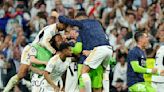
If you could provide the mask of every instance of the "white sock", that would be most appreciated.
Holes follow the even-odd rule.
[[[8,83],[4,89],[3,92],[8,92],[19,82],[19,78],[18,78],[17,74],[15,75],[11,78],[10,79]]]
[[[82,73],[82,79],[85,85],[85,91],[88,92],[92,92],[91,84],[91,80],[89,74],[88,73],[84,73],[83,75]]]
[[[103,74],[103,88],[104,92],[109,92],[109,87],[110,89],[109,84],[109,75],[110,71],[109,73],[110,69],[110,65],[109,64],[106,68],[105,72]]]
[[[22,84],[25,85],[26,85],[26,86],[30,91],[31,89],[31,82],[27,80],[23,79],[22,80]]]
[[[104,92],[109,92],[109,72],[105,72],[104,74],[103,72],[103,88]]]

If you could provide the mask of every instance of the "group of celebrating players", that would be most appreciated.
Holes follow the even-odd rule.
[[[21,56],[21,65],[19,71],[16,75],[12,77],[5,88],[3,92],[9,92],[20,80],[24,78],[26,74],[30,71],[31,73],[31,80],[32,92],[81,92],[109,92],[109,69],[110,71],[109,59],[112,57],[113,53],[112,47],[110,46],[108,37],[105,33],[100,22],[94,19],[88,19],[87,15],[83,12],[78,12],[74,20],[58,14],[57,12],[52,12],[52,15],[57,18],[58,18],[59,22],[45,27],[39,32],[34,41],[30,44],[26,45]],[[155,88],[148,84],[144,82],[143,74],[146,73],[152,74],[156,74],[153,79],[155,79],[160,76],[164,76],[164,69],[160,67],[161,68],[157,68],[162,64],[157,62],[156,63],[156,68],[151,69],[145,68],[146,54],[145,56],[144,50],[147,45],[148,41],[149,41],[148,36],[145,32],[135,32],[134,38],[137,44],[133,49],[129,51],[127,60],[128,62],[128,69],[127,73],[128,77],[128,86],[130,92],[155,92],[159,90],[163,88],[162,85],[158,90],[158,85],[158,81],[154,80],[154,84]],[[76,42],[74,42],[72,47],[68,42],[63,41],[62,34],[61,36],[60,31],[65,30],[68,26],[77,26],[79,30]],[[159,58],[164,57],[162,50],[164,50],[162,46],[156,55],[160,54]],[[67,69],[66,82],[61,78]],[[76,70],[74,66],[78,67],[76,72]],[[164,39],[162,35],[160,39]],[[157,59],[161,62],[162,59]],[[76,65],[77,61],[79,63]]]

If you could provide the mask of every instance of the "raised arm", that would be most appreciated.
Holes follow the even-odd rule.
[[[52,32],[56,30],[52,30],[56,28],[50,28],[50,27],[46,29],[45,29],[42,40],[40,43],[42,46],[46,47],[46,49],[48,49],[51,53],[55,54],[56,52],[56,50],[51,46],[50,41],[52,38],[54,34],[51,34],[55,32]],[[54,27],[55,27],[55,26],[54,25]]]
[[[60,22],[70,25],[75,26],[77,26],[81,28],[83,27],[82,23],[78,20],[70,19],[64,16],[59,15],[57,12],[53,11],[51,15],[59,19]]]

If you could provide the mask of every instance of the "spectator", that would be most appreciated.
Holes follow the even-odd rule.
[[[113,78],[114,78],[112,82],[112,86],[114,86],[115,90],[116,91],[113,90],[112,92],[127,92],[127,75],[126,77],[127,69],[126,54],[124,53],[119,53],[118,56],[118,61],[116,65],[114,70],[114,74]]]
[[[4,79],[5,81],[6,71],[6,66],[5,57],[1,51],[0,53],[0,90],[2,90],[4,86],[4,81],[5,83]]]

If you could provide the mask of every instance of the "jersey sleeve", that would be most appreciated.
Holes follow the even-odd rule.
[[[57,57],[55,56],[53,57],[49,60],[47,65],[46,66],[45,71],[50,72],[52,72],[53,68],[54,68],[57,61]]]
[[[37,51],[36,48],[32,47],[31,48],[29,51],[29,55],[32,56],[36,56],[37,55]]]
[[[55,50],[52,46],[51,47],[50,41],[55,34],[56,27],[55,29],[56,26],[52,27],[50,27],[45,30],[43,36],[41,43],[41,45],[47,48],[50,52],[54,54]]]
[[[77,26],[81,28],[83,27],[83,24],[78,20],[70,19],[64,16],[60,15],[58,18],[60,22],[74,26]]]

